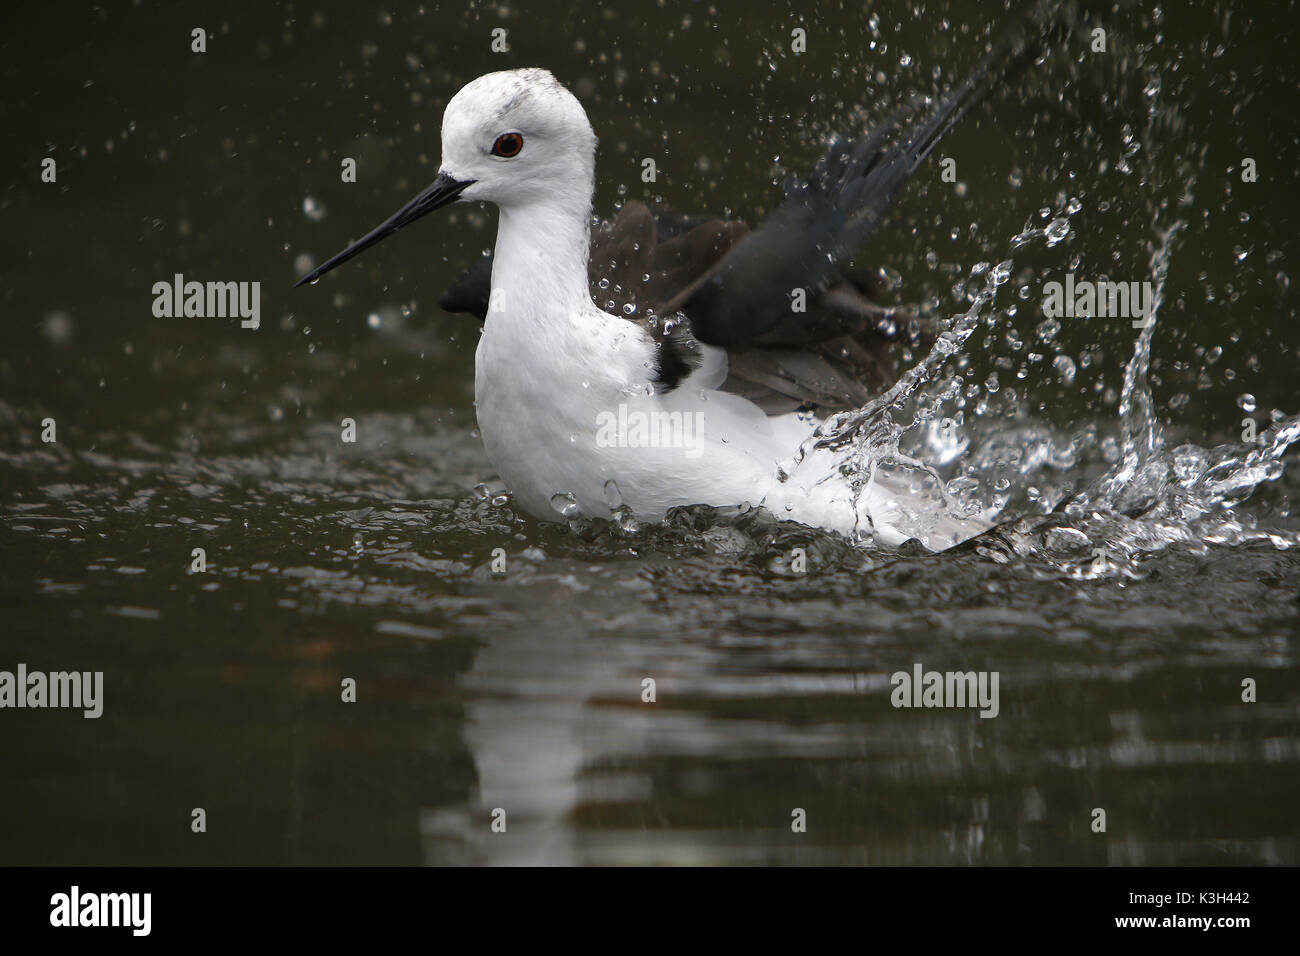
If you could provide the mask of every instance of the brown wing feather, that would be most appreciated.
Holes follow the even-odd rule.
[[[811,299],[805,312],[796,313],[743,349],[728,349],[730,368],[722,389],[745,396],[771,414],[782,414],[806,405],[829,409],[857,407],[890,386],[898,376],[889,350],[899,324],[891,312],[873,304],[864,292],[865,282],[840,278]],[[660,242],[655,217],[644,203],[628,202],[614,220],[605,223],[592,234],[591,279],[593,299],[610,314],[635,320],[660,343],[662,372],[696,367],[692,344],[680,319],[667,322],[729,251],[750,232],[745,222],[709,219]]]
[[[612,221],[605,222],[593,232],[589,260],[589,281],[593,301],[609,314],[627,319],[639,325],[656,344],[658,353],[657,386],[672,390],[699,365],[699,349],[684,322],[663,322],[652,306],[666,288],[677,287],[685,266],[674,245],[682,240],[676,239],[659,244],[657,222],[646,204],[629,201]],[[706,223],[691,231],[688,236],[707,227]]]

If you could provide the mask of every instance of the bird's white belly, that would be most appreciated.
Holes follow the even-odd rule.
[[[774,479],[778,458],[790,450],[789,436],[775,434],[769,420],[751,404],[733,395],[684,386],[664,396],[627,390],[620,384],[645,371],[639,356],[593,350],[601,364],[585,365],[571,352],[559,349],[536,350],[526,356],[519,344],[494,333],[489,320],[476,355],[476,406],[480,432],[488,455],[519,505],[539,518],[557,519],[569,495],[587,517],[609,517],[613,506],[625,503],[637,517],[657,521],[671,507],[690,504],[734,505],[762,503]]]

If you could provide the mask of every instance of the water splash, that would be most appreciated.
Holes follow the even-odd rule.
[[[1300,416],[1284,417],[1265,430],[1254,444],[1229,444],[1210,449],[1187,443],[1169,450],[1148,382],[1152,345],[1176,238],[1185,225],[1179,221],[1158,233],[1150,254],[1151,304],[1124,373],[1117,420],[1118,452],[1112,466],[1077,490],[1087,450],[1107,447],[1094,423],[1070,435],[1059,435],[1031,420],[975,441],[963,426],[962,410],[944,416],[945,407],[960,400],[967,377],[960,371],[945,375],[946,363],[960,355],[977,329],[997,330],[1005,314],[996,309],[998,290],[1012,269],[1010,258],[992,270],[982,263],[971,269],[971,279],[982,281],[965,312],[954,317],[926,356],[883,395],[859,409],[829,417],[799,451],[786,479],[808,481],[806,470],[825,471],[828,453],[839,478],[850,482],[861,518],[859,544],[882,543],[878,531],[883,519],[936,551],[980,535],[974,546],[1000,561],[1023,560],[1040,572],[1086,579],[1109,575],[1140,576],[1142,558],[1175,545],[1194,550],[1263,540],[1279,548],[1300,546],[1300,531],[1264,527],[1238,507],[1263,483],[1281,478],[1285,453],[1300,437]],[[1043,228],[1028,228],[1010,240],[1014,251],[1039,241],[1047,248],[1058,244],[1079,204],[1073,200]],[[901,445],[910,432],[919,454],[906,454]],[[962,473],[945,483],[939,471],[954,466]],[[1067,474],[1065,481],[1046,481],[1053,471]],[[814,483],[834,478],[823,473]],[[1003,523],[988,531],[995,517]]]
[[[1153,295],[1146,321],[1136,342],[1133,355],[1125,370],[1119,410],[1120,424],[1123,438],[1122,457],[1118,467],[1103,482],[1103,492],[1110,499],[1134,490],[1134,479],[1142,463],[1152,457],[1164,445],[1163,433],[1156,415],[1148,379],[1151,344],[1156,326],[1159,308],[1162,303],[1173,239],[1184,223],[1179,221],[1164,232],[1151,260]]]

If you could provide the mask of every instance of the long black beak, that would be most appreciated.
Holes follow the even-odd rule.
[[[368,234],[314,269],[295,283],[295,288],[316,280],[339,265],[347,261],[423,216],[456,200],[460,194],[476,180],[459,181],[444,172],[440,172],[432,184]]]

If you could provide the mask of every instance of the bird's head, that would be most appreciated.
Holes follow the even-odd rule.
[[[554,203],[581,209],[589,204],[594,172],[595,137],[582,105],[548,70],[531,68],[485,74],[463,87],[445,107],[442,130],[442,164],[434,182],[374,230],[303,277],[297,284],[310,282],[421,217],[454,201],[485,200],[507,209]]]

